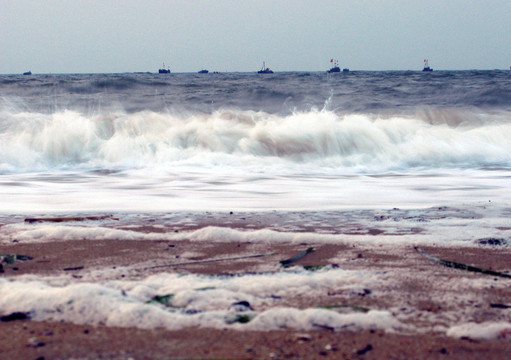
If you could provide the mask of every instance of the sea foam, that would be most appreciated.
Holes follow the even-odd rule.
[[[3,314],[18,312],[28,313],[35,320],[65,321],[80,324],[146,328],[162,327],[173,330],[194,326],[220,328],[232,327],[241,330],[272,330],[285,328],[307,330],[326,328],[339,329],[381,329],[390,331],[404,326],[387,311],[372,310],[364,313],[338,314],[334,311],[320,308],[299,309],[279,306],[278,296],[285,297],[300,293],[312,294],[332,286],[342,289],[359,288],[361,272],[338,271],[310,274],[289,273],[260,275],[247,275],[231,278],[218,278],[193,275],[157,275],[138,282],[132,281],[123,282],[115,281],[100,283],[77,283],[54,285],[41,281],[12,281],[0,278],[0,291],[3,295],[0,301],[0,308]],[[241,310],[231,306],[241,300],[249,301],[252,310]],[[170,293],[169,303],[161,304],[150,299]],[[238,315],[244,315],[251,319],[248,324],[240,324],[236,319]],[[364,282],[368,284],[374,279],[367,272]]]
[[[0,135],[2,142],[0,148],[1,168],[26,171],[67,167],[141,167],[188,163],[195,164],[208,160],[227,166],[249,165],[266,167],[276,160],[283,166],[295,167],[299,164],[330,168],[340,167],[369,171],[404,170],[414,168],[511,166],[511,123],[498,120],[449,126],[445,123],[434,124],[412,116],[382,116],[358,114],[339,114],[324,110],[313,110],[281,116],[260,112],[233,110],[219,110],[211,114],[195,114],[182,116],[146,111],[131,114],[121,113],[86,115],[68,110],[51,114],[33,113],[4,114]]]

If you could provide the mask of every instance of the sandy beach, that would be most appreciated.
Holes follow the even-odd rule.
[[[323,286],[313,293],[289,292],[288,296],[274,295],[269,308],[290,308],[299,309],[324,308],[343,314],[363,314],[373,310],[387,310],[400,325],[391,329],[373,327],[363,328],[347,325],[342,329],[319,324],[311,329],[283,328],[279,330],[258,331],[236,328],[186,327],[179,329],[125,327],[74,323],[66,321],[37,321],[30,318],[10,321],[4,317],[0,324],[0,359],[59,359],[63,358],[86,359],[212,359],[219,358],[254,359],[295,359],[508,359],[511,352],[511,327],[498,328],[496,335],[484,339],[451,325],[469,322],[483,324],[509,321],[511,302],[510,279],[446,266],[424,255],[498,272],[508,270],[511,249],[500,244],[472,247],[420,246],[421,253],[412,245],[368,245],[295,242],[264,243],[254,242],[198,242],[187,240],[82,240],[31,243],[3,243],[0,247],[1,254],[20,254],[33,258],[8,264],[4,258],[2,278],[15,280],[28,279],[33,275],[47,277],[66,277],[77,283],[91,281],[91,270],[109,269],[109,280],[134,281],[161,274],[197,274],[201,276],[229,278],[247,274],[279,273],[288,269],[308,269],[311,273],[339,269],[350,271],[368,271],[390,281],[374,282],[372,286],[342,288]],[[280,261],[294,258],[286,269]]]

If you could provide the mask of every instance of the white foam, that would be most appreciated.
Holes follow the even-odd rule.
[[[22,242],[43,242],[62,241],[85,240],[156,240],[164,238],[170,235],[164,235],[157,233],[143,233],[134,231],[108,228],[104,227],[97,227],[75,226],[47,224],[37,224],[34,226],[23,224],[10,224],[2,227],[0,232],[10,241],[16,240]],[[169,238],[175,238],[171,233]]]
[[[7,243],[14,241],[28,243],[61,241],[92,240],[167,240],[171,241],[188,240],[199,242],[242,242],[273,243],[334,243],[338,244],[351,242],[391,244],[400,243],[418,243],[427,242],[428,238],[423,235],[382,236],[376,237],[369,235],[359,235],[353,236],[341,234],[326,234],[307,232],[284,232],[264,229],[260,230],[242,230],[223,227],[210,226],[191,231],[187,231],[160,233],[144,233],[135,231],[98,227],[91,227],[56,225],[41,225],[9,224],[0,228],[0,232],[3,236],[0,242]]]
[[[447,336],[459,338],[465,337],[473,339],[492,340],[500,339],[501,340],[511,340],[511,322],[485,322],[483,323],[466,323],[454,326],[448,329]]]
[[[491,120],[449,126],[444,123],[436,124],[411,116],[399,116],[383,118],[365,114],[340,115],[326,110],[313,110],[281,116],[260,112],[233,110],[220,110],[211,114],[191,114],[181,117],[171,114],[146,111],[130,114],[119,112],[89,116],[67,110],[51,114],[31,113],[6,113],[1,132],[0,158],[4,167],[9,165],[25,169],[39,169],[65,166],[102,165],[106,167],[145,167],[160,164],[204,164],[206,159],[237,167],[246,164],[271,168],[278,160],[279,165],[291,166],[293,162],[317,163],[320,167],[343,168],[343,173],[353,173],[353,169],[370,169],[377,171],[415,167],[483,166],[487,164],[511,164],[511,124],[496,116]]]
[[[280,306],[279,296],[285,298],[305,294],[311,298],[333,286],[340,289],[349,289],[363,284],[370,285],[376,278],[369,272],[355,272],[335,270],[315,273],[287,273],[252,275],[225,278],[194,275],[161,274],[139,281],[110,281],[99,283],[64,283],[60,278],[60,284],[50,285],[56,279],[16,280],[0,279],[0,313],[28,312],[34,320],[64,321],[83,324],[146,328],[164,327],[170,330],[193,326],[258,330],[266,330],[288,328],[308,330],[323,328],[341,329],[346,328],[377,328],[390,331],[404,326],[388,312],[375,310],[364,313],[340,314],[332,310],[311,308],[302,310]],[[155,296],[173,294],[169,307],[147,301]],[[241,300],[249,302],[254,310],[239,312],[232,304]],[[228,320],[237,315],[246,315],[253,319],[247,324],[237,324]]]
[[[165,215],[155,215],[146,229],[144,221],[124,214],[120,214],[121,221],[53,223],[38,223],[30,224],[22,222],[7,224],[0,227],[0,243],[23,242],[39,242],[89,240],[163,240],[174,241],[189,240],[195,242],[251,242],[265,244],[283,243],[336,244],[361,244],[412,245],[440,243],[444,246],[474,246],[478,239],[492,237],[506,239],[508,209],[505,204],[486,203],[461,205],[456,207],[407,210],[385,210],[367,211],[361,210],[345,211],[335,214],[316,212],[307,216],[319,221],[324,217],[323,228],[312,224],[315,230],[305,227],[311,221],[305,222],[300,215],[283,213],[281,218],[277,212],[276,217],[285,221],[280,224],[273,224],[263,229],[239,229],[230,219],[217,214],[209,218],[213,223],[218,221],[219,226],[207,226],[189,230],[187,226],[198,227],[199,223],[191,220],[201,218],[200,214],[182,215],[175,220],[165,220]],[[264,213],[254,213],[252,226],[271,216]],[[381,233],[376,236],[367,234],[368,229],[378,229]],[[250,224],[251,220],[245,220],[246,224]],[[152,227],[158,230],[151,232]],[[173,231],[177,227],[179,232]],[[336,217],[340,219],[333,222]]]
[[[363,314],[358,313],[354,314],[340,314],[333,311],[322,309],[309,309],[301,310],[293,308],[275,308],[264,312],[258,316],[251,322],[246,327],[251,330],[276,330],[289,328],[302,330],[327,329],[337,330],[346,329],[381,329],[391,331],[395,329],[407,327],[398,321],[387,311],[377,311],[373,310]]]
[[[235,204],[238,209],[329,209],[342,207],[425,206],[446,202],[497,199],[510,200],[511,188],[507,170],[511,165],[511,126],[508,115],[483,114],[481,121],[457,121],[452,125],[447,121],[432,121],[431,116],[403,115],[384,117],[371,114],[340,114],[326,110],[313,110],[284,115],[228,109],[210,113],[175,114],[146,111],[131,113],[119,111],[88,115],[68,110],[50,114],[3,111],[0,132],[0,170],[4,182],[10,186],[2,187],[0,211],[46,211],[115,210],[152,211],[175,209],[230,209]],[[103,174],[97,170],[108,170]]]

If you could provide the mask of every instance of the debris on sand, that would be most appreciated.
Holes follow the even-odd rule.
[[[29,313],[19,312],[13,312],[13,313],[6,315],[0,317],[0,321],[3,322],[7,322],[19,320],[25,320],[30,319],[30,317]]]
[[[213,258],[201,260],[192,261],[184,262],[174,263],[159,265],[143,268],[143,270],[153,269],[165,267],[173,267],[189,265],[202,264],[214,262],[227,261],[232,261],[244,259],[255,258],[274,255],[273,251],[272,253],[263,253],[246,255],[230,257]]]
[[[478,267],[456,262],[442,259],[428,253],[417,247],[414,247],[417,252],[423,256],[439,264],[449,267],[458,269],[490,275],[495,276],[507,278],[511,278],[510,274],[503,273],[487,269],[483,269]]]
[[[103,220],[120,220],[117,218],[113,217],[113,215],[103,215],[99,216],[87,216],[65,217],[46,217],[36,218],[38,217],[30,218],[25,218],[25,222],[29,223],[44,222],[52,222],[57,223],[62,222],[83,221],[90,220],[94,221]]]
[[[23,261],[32,260],[33,258],[34,257],[24,255],[16,254],[0,254],[0,263],[3,263],[11,265],[16,263],[18,261]]]
[[[290,258],[283,260],[280,261],[280,263],[283,267],[287,267],[291,266],[291,264],[301,259],[307,255],[308,254],[314,251],[314,248],[310,247],[309,248]]]

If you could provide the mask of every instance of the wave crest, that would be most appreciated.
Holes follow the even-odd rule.
[[[136,167],[189,162],[195,164],[213,161],[228,165],[237,165],[249,162],[253,165],[268,163],[277,159],[283,163],[314,164],[321,166],[359,167],[369,169],[395,169],[411,167],[462,167],[511,166],[511,125],[509,114],[478,114],[455,111],[423,111],[414,116],[391,116],[385,117],[363,114],[340,115],[327,110],[314,110],[282,116],[260,112],[225,109],[209,114],[177,115],[147,111],[130,114],[120,112],[87,116],[73,111],[62,111],[49,114],[21,112],[0,114],[0,168],[14,170],[55,167],[95,166],[110,167]]]

